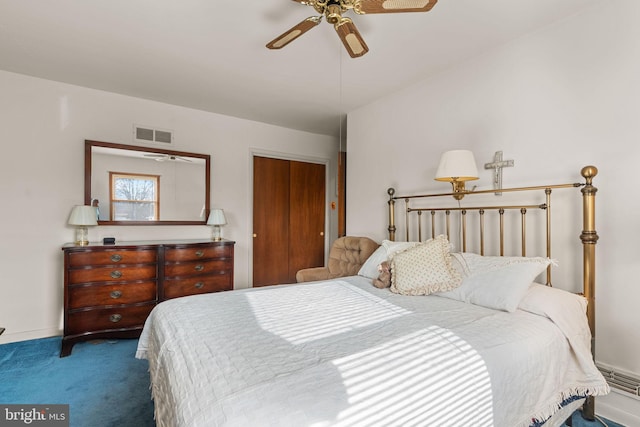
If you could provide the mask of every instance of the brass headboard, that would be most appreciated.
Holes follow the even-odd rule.
[[[476,243],[482,256],[485,251],[485,212],[497,212],[499,220],[499,256],[505,255],[505,213],[509,211],[520,212],[520,255],[527,256],[527,213],[531,210],[541,210],[545,212],[545,224],[546,256],[551,258],[551,196],[554,189],[581,188],[582,198],[582,231],[580,235],[583,250],[582,271],[583,296],[588,300],[587,313],[588,322],[591,332],[591,346],[592,354],[595,358],[595,246],[598,240],[598,235],[595,228],[595,198],[597,189],[592,182],[598,171],[595,166],[586,166],[580,171],[585,183],[559,184],[494,190],[470,191],[463,192],[463,197],[494,193],[504,194],[522,192],[532,192],[538,195],[544,191],[544,202],[536,204],[484,204],[477,206],[446,206],[434,202],[432,206],[424,206],[419,203],[440,198],[454,196],[454,193],[445,193],[402,196],[396,196],[393,188],[388,189],[389,198],[388,202],[389,222],[388,230],[389,240],[396,240],[396,202],[403,199],[405,203],[405,234],[404,238],[408,241],[417,236],[417,240],[421,241],[426,237],[434,237],[438,234],[445,234],[450,241],[452,240],[451,214],[457,211],[460,228],[460,250],[466,253],[468,244],[468,212],[478,213],[478,225],[479,235]],[[588,397],[583,408],[584,416],[593,420],[595,406],[593,397]],[[436,233],[436,215],[445,215],[445,233]],[[551,285],[551,266],[547,270],[547,285]],[[415,223],[418,229],[412,232],[410,225]],[[430,218],[426,220],[422,218],[424,213],[430,214]],[[423,233],[423,228],[430,228],[430,233]],[[421,206],[410,206],[412,202]]]

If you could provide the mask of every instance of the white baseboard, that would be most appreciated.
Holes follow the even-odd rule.
[[[9,330],[5,330],[4,334],[0,336],[0,344],[5,344],[15,342],[58,336],[62,336],[62,331],[55,328],[47,329],[14,333],[10,333]]]
[[[596,397],[596,413],[600,416],[627,427],[640,426],[640,398],[638,398],[612,388],[610,395]]]

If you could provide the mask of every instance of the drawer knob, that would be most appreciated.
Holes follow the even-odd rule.
[[[198,289],[202,289],[204,287],[204,283],[202,282],[198,282],[193,286]]]
[[[115,313],[117,314],[112,314],[109,318],[110,321],[114,323],[121,321],[123,315]]]
[[[199,250],[195,252],[196,257],[200,257],[199,258],[204,256],[204,252],[203,250]]]
[[[115,270],[110,273],[111,278],[118,279],[122,277],[122,272],[118,270]]]
[[[112,254],[110,258],[112,262],[118,262],[122,260],[122,256],[119,254]]]
[[[113,299],[117,299],[121,297],[122,295],[122,291],[118,290],[113,290],[115,291],[110,292],[110,297]]]
[[[198,271],[203,271],[204,269],[204,265],[200,264],[199,264],[195,266],[195,270]]]

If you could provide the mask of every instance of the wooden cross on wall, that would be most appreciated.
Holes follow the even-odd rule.
[[[485,169],[494,169],[494,177],[493,181],[494,189],[497,190],[502,189],[502,169],[505,167],[514,167],[514,160],[503,160],[503,153],[504,152],[500,151],[495,152],[493,162],[484,164]],[[496,192],[495,195],[501,196],[503,192]]]

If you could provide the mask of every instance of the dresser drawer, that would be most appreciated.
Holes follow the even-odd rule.
[[[164,266],[165,277],[188,276],[199,274],[204,274],[228,270],[232,269],[231,260],[216,260],[212,260],[178,263],[169,263]]]
[[[112,249],[108,250],[81,252],[71,252],[69,255],[69,267],[93,265],[135,264],[140,264],[155,263],[157,260],[157,252],[155,249],[141,250],[127,250]]]
[[[106,285],[102,284],[71,286],[68,293],[68,308],[73,309],[88,307],[127,304],[156,301],[157,287],[156,281],[145,281],[147,282]]]
[[[231,257],[232,246],[228,245],[216,245],[214,246],[208,246],[185,248],[168,248],[165,252],[165,261],[170,262],[187,261],[203,259]]]
[[[72,335],[90,332],[94,332],[142,327],[149,314],[154,307],[156,303],[149,303],[143,305],[127,306],[108,308],[93,309],[74,311],[69,311],[67,315],[67,321],[65,324],[65,335]]]
[[[185,279],[166,279],[163,288],[165,299],[180,297],[190,295],[224,291],[233,289],[232,276],[227,272],[222,272],[218,274],[213,274],[202,277],[196,277]]]
[[[69,284],[74,284],[92,282],[117,281],[126,281],[156,279],[157,273],[157,265],[146,265],[144,266],[137,266],[119,267],[115,266],[74,269],[69,270]]]

